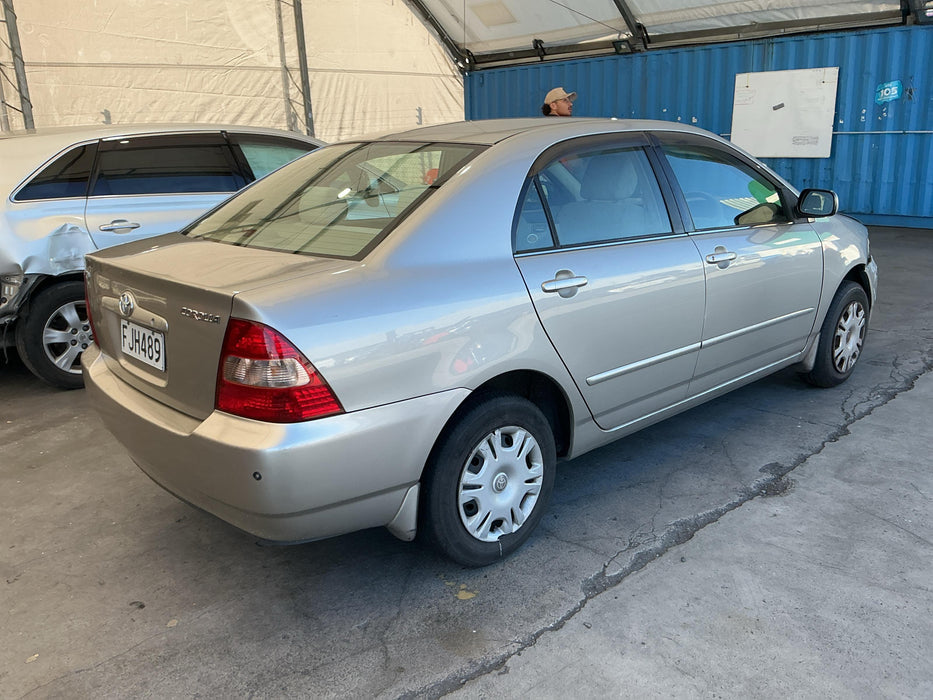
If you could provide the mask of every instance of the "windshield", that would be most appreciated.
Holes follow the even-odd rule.
[[[239,246],[318,256],[358,259],[366,255],[398,223],[408,210],[428,196],[463,165],[477,155],[484,147],[458,144],[395,142],[337,144],[317,150],[259,181],[198,222],[185,233],[190,236]]]

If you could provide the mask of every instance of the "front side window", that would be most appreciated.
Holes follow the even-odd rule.
[[[14,199],[20,201],[82,197],[86,195],[88,183],[98,145],[96,141],[90,144],[81,145],[71,149],[61,156],[57,158],[34,177],[17,193]]]
[[[692,145],[664,145],[663,149],[684,195],[695,228],[701,230],[770,223],[785,223],[789,221],[777,187],[751,167],[737,158],[715,148]]]
[[[404,142],[341,143],[314,151],[257,183],[190,229],[188,235],[234,245],[310,255],[355,259],[364,256],[400,221],[407,211],[440,186],[460,167],[478,154],[483,147],[459,144]]]
[[[97,177],[92,187],[92,196],[122,195],[137,195],[233,192],[248,184],[236,164],[229,146],[220,133],[207,133],[112,140],[102,144]]]

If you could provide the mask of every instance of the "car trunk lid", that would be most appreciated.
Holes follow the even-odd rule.
[[[234,298],[238,293],[345,265],[345,261],[298,256],[278,252],[244,248],[172,235],[100,251],[87,258],[88,295],[97,343],[113,373],[149,397],[197,419],[203,419],[214,410],[218,365]]]

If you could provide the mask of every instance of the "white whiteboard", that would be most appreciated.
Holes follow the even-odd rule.
[[[830,155],[839,67],[826,67],[813,69],[744,73],[736,75],[731,136],[731,141],[757,157],[826,158]]]

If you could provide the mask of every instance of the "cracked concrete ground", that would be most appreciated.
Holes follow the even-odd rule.
[[[43,386],[14,361],[0,364],[0,506],[8,521],[0,533],[0,697],[337,697],[544,696],[684,697],[723,696],[932,697],[933,677],[927,658],[933,642],[933,465],[929,411],[933,394],[933,282],[933,231],[874,228],[871,245],[881,270],[881,288],[862,362],[850,382],[829,391],[811,388],[784,371],[560,467],[552,505],[538,533],[516,557],[482,570],[464,570],[379,529],[292,548],[258,547],[249,537],[163,493],[135,468],[85,405],[83,392],[61,393]]]
[[[920,377],[916,386],[851,424],[847,431],[794,469],[777,494],[767,491],[710,513],[670,537],[671,547],[661,544],[647,562],[634,556],[630,566],[613,577],[597,576],[581,602],[553,628],[532,638],[524,648],[496,660],[451,695],[455,697],[730,697],[933,698],[933,673],[928,656],[933,636],[933,434],[928,410],[933,403],[933,376]]]

